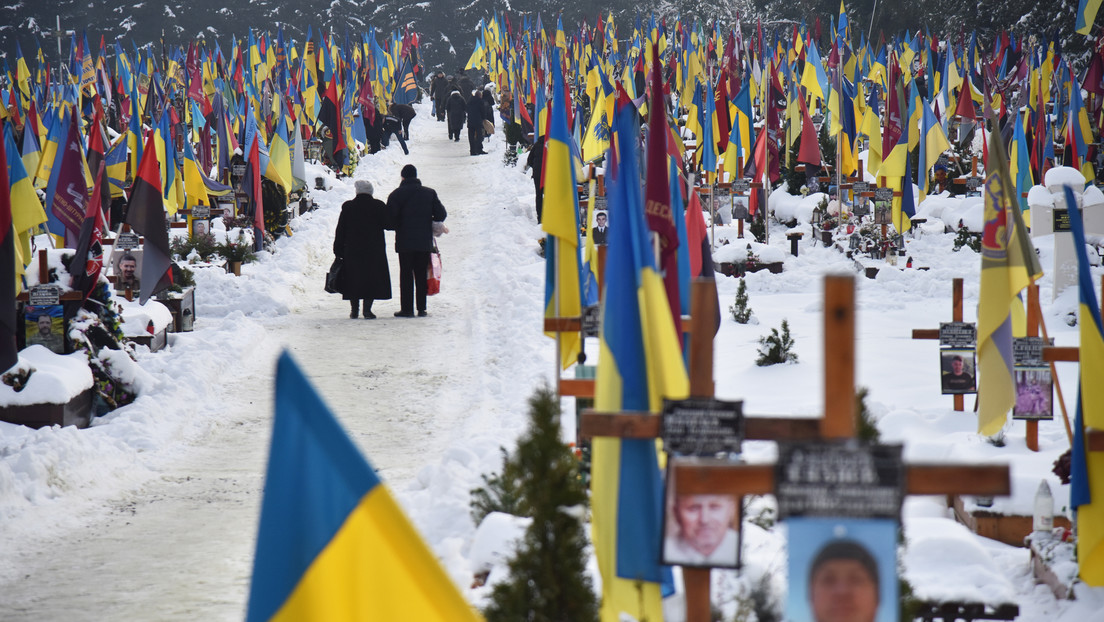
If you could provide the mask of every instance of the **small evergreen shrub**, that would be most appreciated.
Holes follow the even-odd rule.
[[[545,386],[529,400],[531,426],[510,460],[516,469],[519,502],[532,520],[515,555],[509,562],[509,577],[494,585],[487,608],[482,612],[488,622],[515,622],[519,620],[534,622],[574,621],[585,622],[598,620],[598,602],[590,577],[586,572],[588,543],[585,531],[587,490],[578,474],[578,462],[571,449],[561,440],[559,398]]]
[[[746,284],[744,279],[740,277],[734,303],[729,309],[735,321],[741,324],[747,324],[751,319],[753,312],[748,306],[748,298]]]
[[[957,252],[963,247],[967,247],[977,253],[981,253],[982,234],[972,232],[964,226],[960,226],[957,231],[956,237],[954,241],[954,245],[953,250]]]
[[[793,349],[795,344],[789,329],[788,322],[784,319],[781,324],[781,332],[775,328],[771,328],[771,334],[760,338],[759,342],[760,346],[756,362],[757,366],[769,366],[775,364],[797,362],[798,358]]]
[[[856,432],[858,440],[862,442],[871,444],[878,443],[880,439],[880,432],[876,425],[876,420],[867,408],[865,400],[868,395],[869,391],[867,387],[860,387],[856,393]]]

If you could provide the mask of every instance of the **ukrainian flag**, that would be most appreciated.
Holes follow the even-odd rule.
[[[1076,15],[1075,29],[1078,34],[1086,35],[1090,35],[1097,14],[1101,5],[1101,0],[1080,0]]]
[[[1015,384],[1013,374],[1012,331],[1012,305],[1021,305],[1018,293],[1042,275],[1042,270],[1029,238],[1014,196],[1015,185],[1009,173],[1008,162],[1000,133],[992,133],[989,142],[989,164],[984,193],[984,220],[977,329],[978,335],[978,433],[987,436],[997,434],[1005,424],[1008,412],[1015,403]]]
[[[610,210],[619,220],[610,228],[595,399],[595,409],[604,412],[637,411],[659,413],[663,398],[686,398],[689,383],[662,278],[658,273],[645,216],[638,161],[636,109],[624,104],[615,114],[617,152],[608,190]],[[663,509],[662,486],[655,441],[595,437],[592,448],[592,534],[602,580],[601,621],[616,622],[623,611],[639,620],[662,620],[661,585],[670,581],[669,569],[659,565]]]
[[[310,620],[399,620],[476,622],[482,619],[467,603],[380,480],[287,352],[277,362],[274,427],[261,511],[247,617],[248,622]]]
[[[565,107],[564,82],[558,57],[553,64],[553,97],[551,103],[551,121],[545,148],[544,168],[542,230],[547,234],[545,248],[546,268],[545,317],[579,317],[582,312],[582,278],[579,245],[578,200],[572,154],[572,137],[569,131]],[[565,369],[575,361],[582,348],[582,339],[578,332],[560,332],[560,363]]]
[[[1084,428],[1104,429],[1104,385],[1099,381],[1104,375],[1104,323],[1097,300],[1086,251],[1085,233],[1081,215],[1070,188],[1066,186],[1065,191],[1075,248],[1078,255],[1080,306],[1079,320],[1080,332],[1080,384],[1072,456],[1070,501],[1072,507],[1076,508],[1078,529],[1077,552],[1081,579],[1088,585],[1096,587],[1104,586],[1104,468],[1104,454],[1086,452]]]

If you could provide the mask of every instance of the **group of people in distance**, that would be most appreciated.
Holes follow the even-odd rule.
[[[436,228],[443,232],[448,232],[443,226],[447,213],[436,192],[422,184],[413,165],[407,164],[402,169],[400,186],[390,193],[386,203],[374,197],[373,183],[359,179],[355,183],[356,196],[342,205],[332,251],[343,261],[338,286],[344,300],[350,301],[350,318],[355,319],[362,313],[365,319],[376,319],[372,307],[375,300],[391,299],[391,283],[384,231],[395,230],[395,248],[399,259],[400,309],[393,314],[398,318],[427,317],[427,272],[434,247],[435,223],[443,223]]]
[[[461,69],[458,76],[447,76],[439,70],[431,80],[430,93],[434,107],[435,116],[439,122],[447,122],[449,140],[459,143],[461,130],[467,125],[470,155],[482,155],[487,153],[483,148],[483,142],[494,130],[494,113],[496,105],[493,91],[494,85],[484,78],[483,82],[487,86],[476,86],[468,75]]]

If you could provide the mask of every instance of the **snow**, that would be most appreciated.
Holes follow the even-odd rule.
[[[171,312],[164,304],[152,299],[148,300],[144,305],[137,300],[129,301],[117,294],[115,299],[120,307],[120,313],[123,319],[122,328],[125,336],[139,336],[150,334],[148,327],[152,323],[154,333],[160,332],[174,322]]]
[[[1063,166],[1057,166],[1048,170],[1044,176],[1044,186],[1053,192],[1057,190],[1060,194],[1062,186],[1069,186],[1074,189],[1075,193],[1080,193],[1079,190],[1083,189],[1085,184],[1085,179],[1081,172],[1071,167]]]
[[[533,216],[533,184],[520,168],[503,168],[501,134],[491,137],[488,156],[469,157],[466,144],[447,142],[445,125],[433,121],[426,102],[412,125],[411,156],[395,148],[364,158],[353,178],[338,179],[319,165],[307,164],[307,178],[325,177],[326,191],[310,191],[319,207],[294,221],[294,231],[233,276],[220,267],[196,265],[196,331],[169,335],[167,348],[154,354],[139,348],[135,365],[111,358],[141,386],[137,401],[96,420],[90,429],[0,426],[0,620],[148,619],[152,610],[163,620],[238,620],[245,609],[272,413],[274,360],[283,348],[289,349],[469,600],[483,607],[527,520],[493,513],[479,526],[470,519],[470,492],[501,466],[501,447],[511,448],[527,426],[526,402],[537,386],[554,383],[554,342],[541,333],[544,263],[537,253],[541,231]],[[974,413],[953,411],[951,399],[940,394],[937,344],[910,339],[911,331],[951,320],[951,279],[965,279],[965,320],[976,320],[980,259],[969,248],[956,252],[943,224],[981,229],[980,198],[929,197],[917,210],[930,221],[905,237],[906,250],[925,271],[880,265],[876,280],[856,275],[857,385],[869,388],[867,403],[886,442],[903,442],[906,462],[1010,464],[1014,494],[994,499],[990,512],[1030,514],[1040,479],[1046,479],[1054,492],[1056,514],[1069,514],[1068,490],[1050,472],[1051,463],[1068,447],[1060,412],[1039,424],[1039,453],[1027,450],[1022,423],[1008,423],[1002,448],[977,435]],[[790,255],[785,226],[775,223],[768,244],[751,246],[762,261],[784,261],[783,273],[754,272],[743,277],[758,325],[735,324],[728,313],[738,280],[717,276],[723,320],[714,348],[717,397],[743,400],[745,413],[816,417],[823,411],[823,275],[856,272],[853,260],[804,236],[798,258]],[[429,300],[429,318],[405,320],[390,317],[398,307],[397,257],[390,255],[394,297],[374,303],[378,321],[348,320],[348,304],[321,291],[340,204],[353,196],[354,178],[369,179],[382,199],[397,185],[401,166],[414,162],[425,184],[438,190],[449,213],[450,234],[439,239],[445,269],[441,293]],[[911,498],[904,504],[902,566],[918,595],[1019,604],[1022,620],[1104,621],[1104,589],[1076,585],[1077,602],[1059,601],[1032,581],[1027,551],[975,536],[953,521],[940,498]],[[786,598],[786,524],[772,522],[773,498],[748,499],[743,572],[713,571],[713,600],[729,620],[753,588],[766,586],[776,604]],[[60,357],[32,347],[20,359],[38,366],[27,395],[69,395],[92,382],[81,354]],[[1044,320],[1057,345],[1077,345],[1077,328],[1065,322],[1078,307],[1075,290],[1054,297],[1049,274],[1040,281]],[[755,366],[758,338],[786,319],[800,359],[794,365]],[[770,206],[808,231],[808,216],[819,197],[794,197],[774,191]],[[717,223],[718,257],[735,249],[742,260],[750,240]],[[771,462],[777,453],[774,442],[746,442],[748,462]],[[1076,389],[1077,366],[1057,367],[1069,405]],[[563,399],[565,441],[575,440],[574,400]],[[1053,254],[1053,234],[1033,239],[1045,267]],[[668,620],[679,620],[680,594],[668,601]],[[488,585],[474,586],[473,576],[489,571]],[[33,385],[40,373],[56,390]],[[596,342],[588,340],[590,362],[599,355]],[[0,404],[14,399],[0,389]]]
[[[57,354],[42,345],[32,345],[21,351],[15,370],[31,370],[26,385],[19,391],[4,383],[0,383],[0,407],[24,405],[40,403],[64,404],[91,387],[93,383],[92,373],[87,365],[86,356],[81,352],[64,355]],[[0,422],[0,426],[10,426],[10,424]],[[0,440],[5,436],[0,430]]]

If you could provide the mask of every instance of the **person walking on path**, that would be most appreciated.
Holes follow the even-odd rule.
[[[399,257],[400,291],[401,309],[393,315],[397,317],[414,318],[415,302],[418,316],[424,318],[427,314],[426,304],[427,292],[427,270],[433,245],[433,222],[444,222],[447,216],[446,210],[433,189],[423,186],[413,165],[407,164],[401,169],[401,185],[389,195],[387,203],[388,215],[395,231],[395,248]]]
[[[361,299],[363,303],[363,318],[375,319],[372,309],[373,300],[386,300],[391,298],[391,285],[384,233],[388,220],[387,206],[381,201],[373,197],[373,185],[368,180],[355,180],[356,196],[342,205],[333,246],[334,255],[343,260],[339,286],[343,299],[351,301],[350,319],[357,319]]]
[[[483,140],[484,130],[483,122],[484,118],[483,105],[483,99],[481,94],[478,90],[468,101],[466,105],[469,146],[471,156],[486,154],[482,144]]]
[[[448,81],[443,71],[438,71],[436,75],[431,82],[430,94],[434,101],[434,111],[438,122],[444,122],[446,117],[445,103],[450,93]]]
[[[466,104],[463,97],[458,90],[453,90],[447,100],[445,106],[447,111],[449,138],[457,143],[460,139],[460,134],[465,122]]]
[[[535,204],[537,222],[541,223],[542,218],[543,194],[541,185],[542,177],[545,136],[541,135],[534,143],[527,157],[526,165],[522,171],[531,169],[536,197]]]

